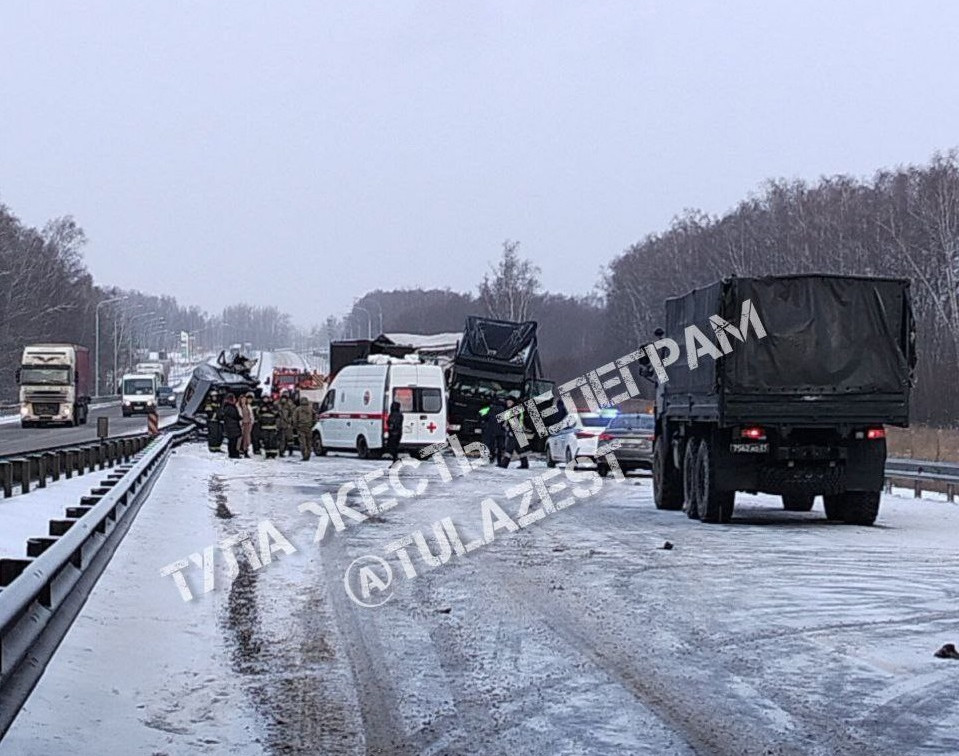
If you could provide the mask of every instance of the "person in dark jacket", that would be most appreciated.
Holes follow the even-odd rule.
[[[207,438],[209,451],[214,452],[222,452],[221,448],[223,439],[223,432],[222,423],[220,417],[220,401],[218,391],[211,390],[204,405],[204,412],[206,416],[207,424]]]
[[[278,415],[271,396],[267,393],[262,399],[262,404],[259,410],[259,417],[260,439],[264,453],[265,459],[277,458]]]
[[[239,445],[240,439],[242,435],[242,430],[240,414],[236,404],[236,399],[233,394],[227,393],[222,407],[220,411],[220,415],[222,422],[224,435],[227,439],[228,451],[229,458],[240,458]]]
[[[499,464],[503,453],[503,445],[504,439],[503,428],[496,417],[505,409],[498,400],[494,400],[490,405],[480,410],[482,435],[482,441],[489,453],[490,462]]]
[[[520,469],[529,469],[528,452],[521,449],[515,435],[507,420],[507,422],[502,423],[503,430],[505,437],[504,452],[500,466],[507,469],[514,454],[518,455],[520,460]],[[512,409],[516,404],[514,398],[508,398],[506,402],[506,409]],[[524,423],[525,418],[522,410],[519,416],[519,421],[521,425]]]
[[[390,412],[387,419],[387,452],[391,457],[391,462],[396,462],[398,459],[399,448],[403,429],[403,414],[400,409],[400,402],[393,401],[390,407]]]

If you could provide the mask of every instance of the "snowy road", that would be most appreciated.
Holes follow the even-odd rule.
[[[404,474],[429,480],[425,494],[313,544],[317,518],[297,506],[387,463],[342,456],[311,460],[229,461],[192,444],[178,451],[36,690],[0,747],[0,754],[393,754],[959,754],[959,663],[932,658],[936,647],[959,638],[958,506],[886,496],[877,528],[827,524],[820,513],[785,513],[772,498],[741,496],[732,525],[710,527],[653,507],[648,479],[605,484],[599,493],[515,532],[499,529],[492,543],[428,571],[415,545],[409,550],[418,577],[409,580],[393,555],[393,598],[378,608],[359,608],[344,591],[344,571],[357,556],[385,555],[384,546],[421,529],[433,546],[432,522],[450,516],[464,544],[482,534],[481,500],[491,495],[515,521],[520,501],[504,497],[504,490],[547,471],[540,462],[529,471],[483,468],[444,484],[432,464]],[[298,549],[256,570],[246,561],[232,582],[219,562],[213,591],[202,595],[202,570],[191,566],[185,573],[196,598],[186,603],[160,568],[235,534],[255,532],[266,518]]]

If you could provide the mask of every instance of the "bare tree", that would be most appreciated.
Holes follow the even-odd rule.
[[[540,289],[539,274],[541,270],[530,261],[522,258],[518,254],[519,243],[507,239],[503,244],[503,253],[497,266],[492,266],[479,286],[479,296],[488,314],[495,318],[514,321],[524,321],[529,319],[531,312],[531,306]]]

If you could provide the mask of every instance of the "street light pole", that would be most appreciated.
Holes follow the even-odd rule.
[[[128,343],[128,350],[132,357],[133,351],[133,324],[134,322],[143,318],[158,314],[155,310],[149,312],[143,313],[129,317],[127,321],[129,326]]]
[[[354,304],[353,309],[362,311],[367,314],[368,328],[368,340],[372,340],[371,331],[372,333],[371,319],[371,315],[368,309],[355,305]]]
[[[383,324],[383,311],[381,306],[379,302],[374,300],[370,300],[372,304],[376,304],[378,310],[379,322],[379,333],[382,334],[384,333]]]
[[[111,298],[100,302],[95,306],[95,396],[100,396],[100,323],[99,319],[100,313],[100,309],[103,305],[127,299],[125,296]]]

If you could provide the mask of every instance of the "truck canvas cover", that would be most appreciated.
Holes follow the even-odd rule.
[[[512,374],[519,381],[540,375],[536,336],[537,323],[533,321],[519,322],[502,321],[474,316],[468,316],[466,326],[454,363],[458,373],[468,370],[471,374],[488,373],[490,377],[501,379]]]
[[[690,405],[708,395],[716,395],[720,414],[738,398],[789,397],[810,404],[820,401],[837,408],[841,399],[867,398],[885,405],[889,423],[906,422],[912,370],[915,361],[913,323],[909,297],[909,282],[901,279],[824,275],[796,275],[756,278],[730,278],[666,301],[666,334],[681,346],[683,357],[668,369],[669,379],[662,388],[674,403],[682,393],[691,394]],[[743,302],[748,299],[760,317],[767,335],[759,339],[751,324],[744,344],[730,336],[731,353],[714,361],[710,356],[700,357],[698,368],[689,371],[686,360],[685,328],[695,324],[712,342],[717,343],[709,316],[718,315],[739,329]]]

